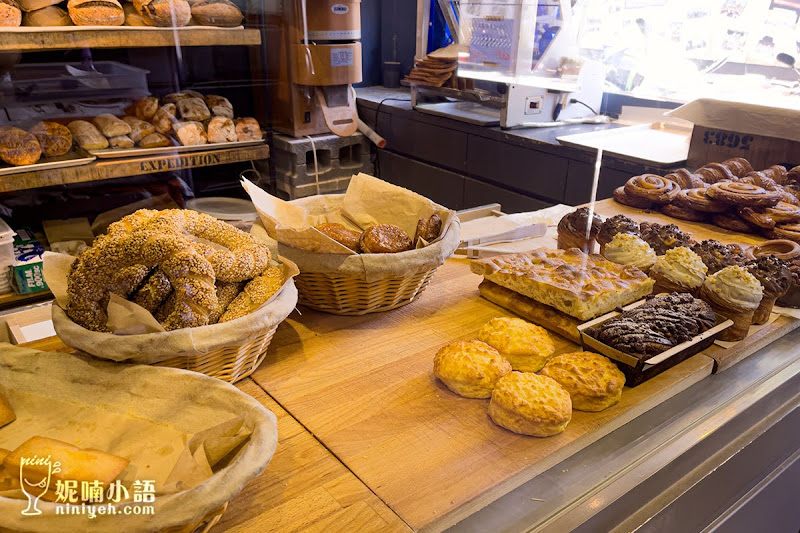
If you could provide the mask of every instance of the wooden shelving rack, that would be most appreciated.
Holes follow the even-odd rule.
[[[124,48],[188,46],[251,46],[261,44],[261,33],[259,29],[237,28],[232,29],[220,28],[157,28],[139,29],[133,28],[111,29],[88,29],[84,27],[79,29],[70,28],[48,29],[41,31],[29,31],[25,28],[0,31],[0,51],[37,51],[82,48]]]

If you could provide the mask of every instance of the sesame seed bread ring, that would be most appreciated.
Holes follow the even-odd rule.
[[[230,303],[224,313],[219,319],[220,323],[231,321],[251,313],[255,311],[271,298],[282,287],[285,280],[282,270],[279,267],[275,266],[269,268],[261,275],[248,282],[243,289]]]
[[[148,270],[158,265],[170,280],[179,305],[161,324],[168,330],[177,329],[191,325],[206,325],[210,311],[217,303],[215,287],[214,270],[210,263],[195,250],[192,240],[187,235],[139,230],[131,234],[110,234],[98,237],[92,247],[84,251],[73,264],[68,279],[67,291],[68,295],[67,314],[77,324],[94,331],[108,331],[106,306],[110,292],[117,290],[120,273],[131,267],[137,267],[142,272],[139,282],[143,280]],[[135,285],[127,292],[134,291]]]
[[[225,282],[239,282],[254,278],[269,267],[270,255],[267,245],[258,241],[255,237],[209,215],[190,210],[171,209],[162,211],[140,210],[109,226],[108,234],[129,233],[142,229],[155,232],[182,233],[220,245],[216,247],[203,247],[202,252],[213,267],[216,279]]]

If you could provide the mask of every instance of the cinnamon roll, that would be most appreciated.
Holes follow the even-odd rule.
[[[673,181],[654,174],[643,174],[643,175],[632,177],[624,186],[625,193],[632,196],[658,204],[666,204],[671,202],[677,195],[680,190],[679,185]]]
[[[718,182],[709,187],[707,194],[713,199],[734,205],[750,207],[766,207],[776,205],[780,200],[781,194],[777,191],[769,191],[763,188],[749,183],[733,182]]]
[[[679,193],[675,200],[676,203],[684,207],[698,211],[709,213],[718,213],[727,211],[730,207],[723,202],[714,199],[708,196],[707,192],[707,188],[695,188],[691,189],[682,189]]]
[[[615,189],[613,193],[613,197],[616,202],[631,207],[645,209],[652,208],[653,202],[630,195],[625,192],[624,187],[621,186]]]

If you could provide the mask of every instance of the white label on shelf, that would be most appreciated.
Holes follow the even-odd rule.
[[[335,67],[342,66],[349,66],[353,65],[353,50],[350,48],[331,48],[331,66]]]
[[[349,12],[349,8],[347,5],[341,4],[335,4],[331,7],[331,11],[335,14],[339,14],[340,15],[345,14]]]

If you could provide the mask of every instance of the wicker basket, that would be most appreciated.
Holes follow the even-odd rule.
[[[54,329],[65,344],[99,358],[121,362],[178,368],[198,372],[227,382],[234,383],[252,374],[264,360],[271,340],[278,326],[295,308],[297,301],[297,290],[291,278],[272,302],[253,313],[229,322],[194,328],[187,328],[167,332],[136,335],[119,335],[90,331],[74,323],[58,305],[54,304],[52,309]]]
[[[391,310],[410,303],[426,289],[436,270],[458,247],[460,240],[460,224],[457,217],[453,217],[442,238],[425,248],[394,254],[400,260],[388,268],[384,265],[380,272],[372,271],[368,260],[370,255],[378,256],[383,254],[364,254],[360,256],[335,256],[332,262],[329,254],[317,254],[292,248],[279,243],[280,254],[298,264],[301,273],[295,278],[299,294],[299,303],[320,311],[342,315],[360,315]],[[320,214],[323,210],[340,207],[345,195],[316,195],[291,202],[304,207],[309,214]],[[331,263],[339,266],[331,268]]]

